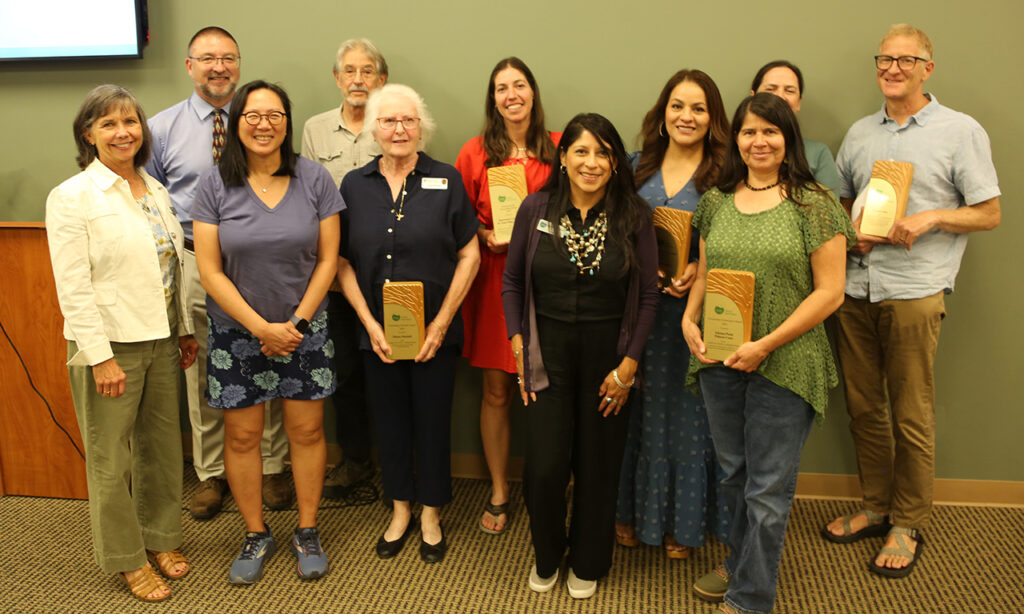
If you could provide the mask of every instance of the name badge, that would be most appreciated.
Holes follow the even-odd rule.
[[[554,235],[554,230],[552,225],[549,221],[545,219],[541,219],[537,225],[537,230],[550,235]]]
[[[448,190],[448,178],[443,178],[423,177],[421,183],[421,188],[427,190]]]

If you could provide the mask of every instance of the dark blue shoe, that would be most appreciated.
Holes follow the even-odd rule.
[[[328,559],[321,546],[320,539],[317,529],[313,528],[296,529],[291,544],[291,550],[297,559],[297,573],[300,579],[307,580],[315,580],[327,574],[329,569]]]
[[[229,582],[233,584],[253,584],[261,579],[265,563],[270,559],[276,549],[276,545],[269,528],[265,526],[265,532],[247,532],[239,555],[232,564],[229,573]]]

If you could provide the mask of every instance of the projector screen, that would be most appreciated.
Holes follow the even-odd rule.
[[[141,58],[148,27],[146,20],[146,0],[0,0],[0,61],[118,58]]]

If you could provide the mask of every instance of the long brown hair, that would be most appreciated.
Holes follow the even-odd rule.
[[[739,133],[747,114],[752,114],[777,127],[783,135],[785,143],[785,157],[778,171],[778,181],[788,198],[798,205],[807,205],[802,199],[801,194],[807,191],[829,192],[828,188],[823,186],[816,181],[806,160],[802,137],[797,119],[788,103],[781,98],[773,94],[762,92],[746,98],[738,105],[733,118],[731,129],[733,135],[717,187],[724,193],[733,192],[739,183],[748,177],[748,168],[741,155],[735,138]]]
[[[669,138],[663,128],[665,113],[672,91],[682,82],[689,81],[701,88],[705,94],[709,115],[709,126],[704,138],[704,149],[703,158],[694,174],[694,182],[698,192],[702,193],[715,185],[725,157],[729,142],[729,123],[721,95],[713,79],[702,71],[694,69],[683,69],[674,74],[666,83],[655,104],[648,112],[643,121],[640,136],[642,143],[641,154],[635,174],[636,187],[640,187],[657,172],[662,163],[669,144]]]
[[[535,153],[537,159],[550,165],[556,164],[556,149],[545,126],[545,120],[539,88],[533,74],[523,61],[516,57],[508,57],[498,62],[492,71],[488,83],[488,92],[485,102],[485,124],[483,132],[483,147],[487,157],[485,166],[490,167],[501,166],[503,162],[511,156],[513,144],[506,131],[503,117],[497,109],[494,82],[498,73],[507,68],[513,68],[524,75],[533,92],[533,103],[530,116],[530,122],[526,138],[526,146]]]

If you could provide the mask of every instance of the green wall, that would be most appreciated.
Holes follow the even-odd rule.
[[[807,86],[801,118],[805,134],[837,149],[849,124],[881,106],[871,59],[879,38],[890,23],[907,20],[928,32],[936,46],[936,69],[927,86],[942,103],[972,115],[989,131],[1003,195],[1004,220],[998,231],[972,236],[954,296],[949,297],[937,364],[937,471],[938,477],[1024,481],[1024,405],[1011,382],[1019,373],[1024,336],[1017,317],[1024,295],[1017,269],[1022,266],[1021,223],[1015,197],[1024,187],[1015,163],[1022,136],[1024,84],[1015,66],[1024,54],[1019,32],[1024,6],[1015,0],[979,0],[966,7],[956,0],[898,3],[869,0],[842,3],[817,1],[704,3],[657,0],[642,2],[523,1],[513,4],[458,0],[446,2],[284,2],[265,0],[218,4],[194,0],[150,1],[151,42],[140,61],[0,65],[0,124],[5,145],[0,152],[0,221],[41,220],[47,191],[76,170],[70,124],[83,95],[97,83],[114,82],[133,89],[150,115],[186,97],[192,88],[183,65],[187,40],[200,27],[214,23],[230,29],[240,42],[243,81],[261,77],[283,84],[294,101],[296,128],[313,114],[340,103],[330,70],[337,45],[345,38],[365,35],[376,42],[389,60],[392,82],[407,83],[422,92],[440,126],[429,152],[437,158],[452,162],[461,144],[480,130],[487,75],[497,59],[513,54],[524,58],[538,77],[551,128],[559,130],[576,111],[597,111],[613,119],[628,143],[633,143],[642,117],[671,73],[682,67],[702,68],[716,79],[730,112],[746,93],[754,70],[766,61],[784,57],[802,66]],[[804,454],[803,472],[846,473],[856,472],[841,395],[835,394],[826,426],[815,430]],[[453,419],[456,452],[478,452],[476,407],[480,383],[471,369],[462,368]]]

